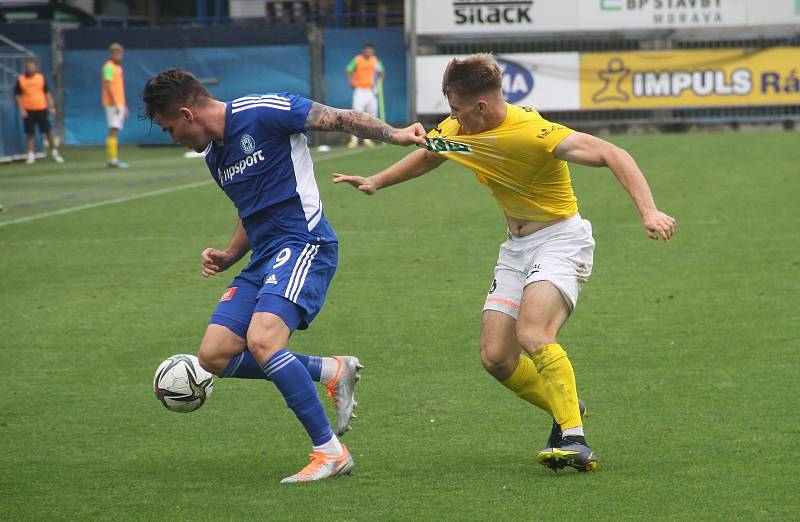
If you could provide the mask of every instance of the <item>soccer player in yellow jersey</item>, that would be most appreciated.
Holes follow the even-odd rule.
[[[500,69],[491,54],[479,54],[449,62],[441,84],[452,114],[427,136],[427,148],[418,150],[383,171],[370,177],[334,174],[334,183],[346,182],[366,194],[423,175],[449,159],[471,169],[479,182],[487,186],[505,214],[509,239],[501,245],[493,280],[483,308],[480,350],[482,363],[489,373],[518,396],[551,414],[555,423],[546,447],[537,453],[537,461],[554,470],[570,466],[581,471],[595,471],[597,464],[593,450],[588,446],[584,434],[574,372],[568,357],[556,336],[575,306],[581,284],[587,281],[592,269],[594,242],[590,223],[580,216],[570,180],[568,162],[595,167],[608,167],[631,197],[640,214],[643,227],[650,238],[669,240],[675,231],[676,220],[657,209],[646,180],[630,154],[611,143],[543,119],[534,109],[511,106],[502,97]]]
[[[107,157],[107,165],[111,168],[128,168],[128,164],[118,160],[118,135],[124,125],[124,121],[128,116],[128,108],[125,100],[124,79],[122,65],[124,50],[122,44],[114,43],[109,46],[110,58],[104,65],[102,69],[102,102],[105,111],[108,130],[106,143]]]

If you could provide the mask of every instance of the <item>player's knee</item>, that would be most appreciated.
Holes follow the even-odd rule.
[[[284,348],[284,343],[276,342],[273,337],[263,333],[258,333],[248,332],[247,342],[248,348],[255,358],[259,361],[267,361],[278,351],[282,348]]]
[[[207,371],[216,375],[221,375],[229,362],[229,358],[223,354],[205,345],[200,348],[197,355],[200,366]]]
[[[197,355],[198,360],[201,367],[207,371],[211,373],[216,375],[220,375],[225,366],[220,367],[218,359],[217,359],[202,351],[199,351]]]
[[[481,353],[481,361],[484,368],[487,372],[494,376],[502,370],[503,366],[503,361],[483,351]]]
[[[518,356],[514,357],[510,357],[499,350],[493,349],[491,345],[485,343],[481,343],[481,347],[480,356],[482,365],[487,372],[497,379],[504,380],[512,373],[516,367]]]
[[[544,346],[555,342],[555,334],[542,327],[535,325],[528,325],[522,326],[518,324],[516,332],[517,341],[523,349],[529,353],[537,351]]]

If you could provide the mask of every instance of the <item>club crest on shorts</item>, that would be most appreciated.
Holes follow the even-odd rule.
[[[255,141],[253,137],[248,134],[244,134],[240,139],[240,146],[242,150],[246,154],[251,154],[255,149]]]

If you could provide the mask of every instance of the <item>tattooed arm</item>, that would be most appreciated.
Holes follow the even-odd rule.
[[[408,127],[401,129],[397,129],[366,113],[350,110],[337,109],[313,102],[305,123],[305,128],[309,130],[328,131],[345,131],[360,138],[364,138],[387,142],[399,145],[424,144],[425,131],[421,124],[415,123]]]

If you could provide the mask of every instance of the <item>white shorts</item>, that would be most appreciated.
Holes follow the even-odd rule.
[[[593,262],[594,241],[590,222],[576,214],[568,219],[523,237],[517,237],[509,234],[509,239],[501,245],[498,261],[494,273],[494,278],[485,302],[483,310],[493,310],[502,312],[516,319],[518,315],[523,291],[526,286],[537,281],[548,281],[558,288],[571,310],[575,308],[581,284],[585,283],[591,274]]]
[[[105,111],[107,124],[108,128],[122,129],[124,124],[124,108],[120,106],[104,106]]]
[[[374,116],[378,116],[378,106],[377,95],[373,89],[365,88],[357,88],[353,90],[352,106],[353,110],[364,112],[366,112]]]

